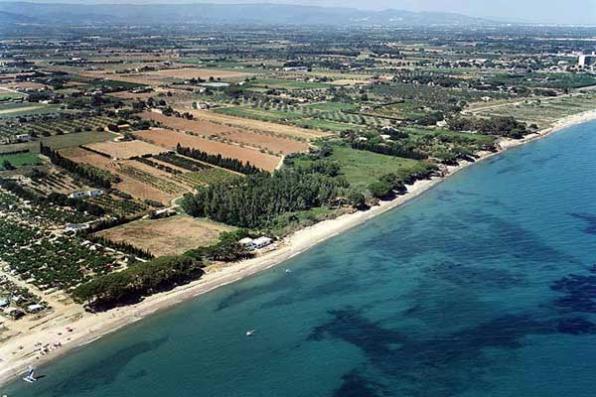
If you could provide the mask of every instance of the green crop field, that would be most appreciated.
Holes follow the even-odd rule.
[[[17,92],[1,90],[0,91],[0,103],[1,101],[5,101],[23,98],[27,95]]]
[[[10,102],[8,103],[0,104],[0,119],[3,118],[15,117],[27,115],[31,115],[51,113],[59,111],[60,107],[57,105],[49,105],[37,103],[19,102]]]
[[[307,128],[323,130],[323,131],[340,132],[348,130],[353,130],[361,127],[356,125],[351,124],[328,120],[318,119],[302,119],[294,123],[294,124],[300,127]]]
[[[356,150],[349,147],[341,146],[333,146],[333,152],[329,160],[337,161],[340,166],[342,173],[351,185],[359,189],[365,189],[372,182],[384,175],[390,173],[394,173],[400,177],[405,178],[411,174],[417,172],[421,172],[427,169],[427,164],[421,161],[373,153],[368,151]]]
[[[421,161],[374,153],[368,151],[352,149],[351,147],[339,145],[332,145],[333,150],[331,155],[325,159],[338,163],[340,167],[340,174],[345,177],[352,187],[360,191],[365,192],[369,184],[377,180],[382,176],[389,173],[393,173],[404,179],[414,173],[422,172],[428,169],[429,165]],[[305,164],[311,160],[306,160],[302,158],[296,160],[296,165]]]
[[[297,113],[273,110],[268,110],[250,107],[227,107],[216,109],[215,112],[232,116],[242,117],[266,121],[278,122],[301,117],[300,113]]]
[[[0,154],[0,170],[5,170],[4,163],[9,162],[13,166],[18,168],[23,166],[36,165],[40,163],[40,159],[36,153],[26,152],[28,153],[6,154]]]
[[[358,109],[358,105],[354,104],[338,102],[322,102],[320,103],[316,103],[303,106],[304,109],[310,109],[325,112],[351,111],[354,111]]]

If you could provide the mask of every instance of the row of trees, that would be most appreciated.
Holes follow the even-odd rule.
[[[196,260],[209,260],[214,261],[231,262],[251,258],[253,255],[246,247],[239,243],[239,240],[245,237],[251,237],[246,229],[241,229],[234,232],[225,232],[221,233],[219,241],[215,244],[210,246],[197,248],[186,252],[184,255],[192,258]]]
[[[200,150],[191,148],[183,147],[178,144],[176,150],[178,154],[193,158],[198,160],[234,171],[242,173],[247,175],[261,173],[263,171],[249,163],[244,163],[236,159],[223,157],[220,154],[216,155],[209,154]]]
[[[181,203],[186,212],[194,216],[206,216],[218,221],[241,227],[252,228],[266,227],[278,216],[285,213],[304,210],[333,204],[342,191],[348,184],[343,177],[336,177],[317,172],[311,168],[289,168],[277,171],[272,174],[261,173],[245,178],[218,182],[207,187],[203,187],[194,195],[186,195]]]
[[[111,188],[112,183],[116,183],[119,182],[119,177],[91,166],[79,164],[62,156],[59,152],[52,149],[48,146],[45,146],[40,142],[40,153],[48,157],[52,163],[58,166],[78,175],[87,181],[91,185],[107,189]]]
[[[87,201],[80,199],[76,199],[70,198],[64,194],[56,192],[51,192],[44,201],[46,201],[59,206],[66,207],[66,206],[74,208],[78,211],[82,212],[86,212],[92,215],[97,216],[101,216],[105,214],[105,210],[101,207],[97,205]]]
[[[150,251],[135,246],[124,241],[113,241],[109,239],[99,236],[92,234],[87,234],[86,239],[98,244],[120,251],[133,256],[145,259],[154,259],[155,257]]]
[[[93,310],[105,310],[119,305],[137,302],[146,296],[173,288],[199,278],[204,274],[201,262],[187,256],[165,256],[146,262],[139,262],[120,272],[115,272],[97,277],[91,281],[77,287],[72,294],[73,298],[79,303],[87,303]]]

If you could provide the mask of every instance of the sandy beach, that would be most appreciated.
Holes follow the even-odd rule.
[[[332,220],[324,221],[299,231],[279,242],[277,248],[253,259],[227,265],[217,270],[210,271],[200,280],[164,293],[152,296],[137,304],[112,310],[108,312],[94,314],[85,312],[78,305],[67,305],[58,308],[42,324],[38,324],[33,328],[22,327],[19,334],[3,342],[0,347],[0,383],[5,383],[19,375],[30,365],[38,367],[64,354],[125,326],[138,321],[155,312],[172,306],[268,269],[308,250],[317,244],[365,222],[370,219],[402,205],[432,188],[450,176],[475,163],[465,162],[457,166],[447,167],[445,176],[420,181],[408,186],[408,193],[389,201],[383,201],[377,206],[368,210],[345,215]],[[504,139],[499,140],[499,151],[495,153],[484,152],[478,153],[479,161],[492,157],[509,149],[541,138],[572,125],[596,119],[596,110],[564,118],[557,122],[554,126],[520,140]]]

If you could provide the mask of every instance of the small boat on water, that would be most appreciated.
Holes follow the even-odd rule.
[[[253,335],[256,331],[257,330],[254,329],[246,331],[246,336],[249,337]]]
[[[33,367],[31,366],[29,366],[26,376],[23,379],[25,382],[32,383],[37,381],[37,378],[35,376],[35,371]]]

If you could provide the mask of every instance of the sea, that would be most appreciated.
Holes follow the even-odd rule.
[[[38,369],[39,380],[34,385],[17,380],[0,391],[10,397],[91,397],[302,396],[307,397],[444,396],[580,396],[596,397],[596,122],[575,126],[481,162],[458,173],[411,202],[332,239],[268,271],[151,316]]]

